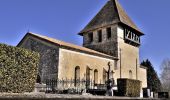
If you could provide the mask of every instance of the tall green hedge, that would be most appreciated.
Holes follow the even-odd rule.
[[[121,96],[137,97],[141,96],[140,95],[141,85],[141,81],[137,80],[129,79],[117,79],[118,91]]]
[[[4,44],[0,44],[0,92],[11,92],[16,93],[31,92],[33,91],[37,76],[39,59],[39,54],[35,52],[32,52],[28,50],[21,48],[9,46]]]

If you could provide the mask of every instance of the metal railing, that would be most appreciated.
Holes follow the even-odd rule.
[[[80,94],[84,91],[88,90],[89,89],[106,89],[106,88],[105,84],[94,84],[94,81],[93,80],[75,79],[77,80],[73,79],[64,79],[66,80],[62,79],[61,80],[57,79],[59,80],[55,79],[49,79],[47,80],[46,81],[46,93],[63,93],[76,94]]]

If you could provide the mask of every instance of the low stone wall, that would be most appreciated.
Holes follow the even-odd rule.
[[[140,98],[124,97],[114,97],[114,96],[112,97],[104,96],[100,96],[84,95],[69,95],[57,94],[53,94],[37,93],[30,93],[18,94],[0,93],[0,100],[158,100],[160,99],[146,98]]]

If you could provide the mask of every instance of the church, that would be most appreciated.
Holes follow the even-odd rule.
[[[142,88],[147,88],[147,69],[141,66],[140,63],[139,52],[139,48],[141,44],[140,37],[144,35],[133,22],[128,16],[119,3],[118,0],[109,0],[104,6],[97,14],[78,34],[78,35],[83,37],[83,46],[79,46],[54,39],[49,37],[34,33],[28,32],[24,37],[19,43],[16,47],[20,47],[35,51],[40,53],[40,61],[38,70],[38,74],[41,80],[41,83],[45,83],[46,79],[78,79],[93,80],[95,84],[103,84],[107,81],[108,75],[107,77],[107,72],[110,68],[110,74],[109,78],[113,78],[115,81],[115,87],[117,84],[117,78],[124,78],[138,80],[142,81]]]

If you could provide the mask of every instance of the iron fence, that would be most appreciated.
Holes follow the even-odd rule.
[[[73,79],[64,79],[66,80],[62,79],[61,80],[57,79],[59,80],[55,79],[49,79],[47,80],[46,81],[46,93],[52,93],[50,92],[57,93],[63,93],[76,94],[80,94],[84,91],[88,90],[89,89],[106,89],[106,85],[104,84],[95,84],[93,80],[75,79],[77,80]]]

